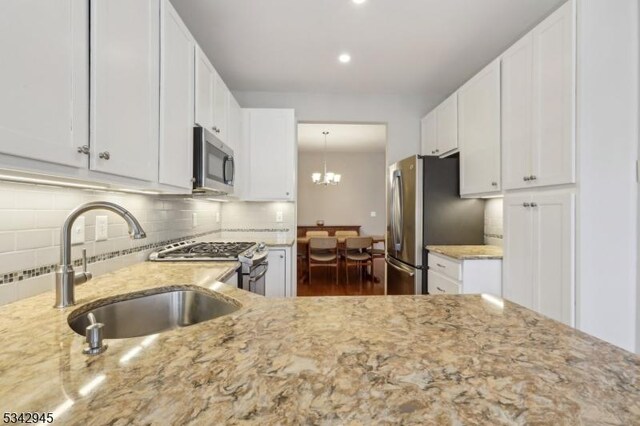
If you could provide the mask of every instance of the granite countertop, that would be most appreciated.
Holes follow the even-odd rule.
[[[429,251],[460,260],[489,259],[503,259],[503,250],[501,247],[488,245],[429,245],[425,247]]]
[[[81,353],[84,338],[71,332],[65,320],[74,307],[63,311],[52,309],[52,292],[1,307],[0,396],[4,411],[54,411],[63,424],[357,424],[624,424],[640,424],[640,361],[639,357],[511,303],[488,296],[468,295],[344,297],[267,299],[215,282],[234,272],[235,263],[217,267],[203,263],[146,263],[101,276],[77,289],[80,305],[108,295],[172,284],[200,285],[234,299],[243,306],[232,314],[195,325],[160,333],[156,337],[109,340],[107,352],[91,358]]]

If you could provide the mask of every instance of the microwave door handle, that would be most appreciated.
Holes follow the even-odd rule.
[[[231,177],[229,182],[233,183],[235,179],[235,160],[233,156],[232,155],[229,159],[231,166]]]
[[[392,248],[395,252],[395,243],[396,239],[395,234],[395,197],[396,187],[395,172],[394,174],[391,183],[390,206],[390,226],[391,240]]]

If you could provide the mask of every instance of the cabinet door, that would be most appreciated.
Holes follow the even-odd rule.
[[[494,192],[500,190],[501,165],[500,160],[500,65],[496,60],[460,89],[458,96],[459,120],[460,163],[460,195],[465,195]]]
[[[142,0],[133,2],[129,0],[93,0],[91,6],[91,169],[112,174],[150,181],[158,181],[159,102],[159,82],[160,0]]]
[[[89,71],[88,24],[88,6],[85,0],[2,0],[0,4],[0,55],[2,59],[0,85],[0,152],[7,154],[76,167],[87,168],[88,160],[86,155],[78,152],[78,147],[88,144],[88,75]]]
[[[534,82],[533,101],[533,126],[534,132],[532,150],[532,184],[538,186],[571,183],[575,182],[575,154],[573,105],[574,99],[573,18],[571,2],[567,3],[539,25],[533,31],[533,78]]]
[[[187,189],[192,187],[193,152],[194,58],[194,41],[190,33],[169,1],[163,0],[162,7],[161,32],[161,98],[160,109],[161,119],[159,161],[159,182],[165,184]]]
[[[441,104],[438,107],[436,111],[437,123],[437,155],[443,155],[458,148],[458,108],[457,93],[454,93]]]
[[[534,293],[532,277],[533,235],[532,226],[531,199],[530,195],[507,195],[504,200],[504,247],[503,270],[503,297],[530,309],[535,309],[534,300]]]
[[[538,312],[569,325],[574,325],[574,195],[568,191],[563,193],[535,193],[532,197],[532,207],[534,238],[533,274],[534,290],[534,309]]]
[[[242,110],[235,98],[231,94],[229,104],[229,121],[227,143],[234,151],[234,162],[236,166],[234,177],[234,198],[242,199],[245,195],[246,173],[246,166],[244,146],[242,135]]]
[[[248,109],[244,111],[243,118],[247,142],[247,153],[249,157],[249,167],[246,171],[249,175],[249,183],[248,187],[249,199],[257,201],[264,200],[295,200],[296,160],[296,132],[294,111],[287,109]]]
[[[213,122],[214,94],[214,86],[215,82],[214,77],[215,70],[204,53],[198,45],[195,54],[195,124],[212,131],[214,126]]]
[[[523,188],[529,186],[531,170],[532,120],[533,94],[533,47],[532,36],[529,34],[505,52],[501,59],[502,101],[502,143],[503,161],[502,166],[503,188],[508,189]]]
[[[214,93],[213,116],[213,125],[214,131],[220,140],[226,143],[228,138],[229,99],[230,97],[230,92],[222,79],[214,69],[213,77],[214,79]]]
[[[421,121],[421,149],[422,155],[430,155],[437,156],[437,125],[436,114],[435,110],[425,116]]]
[[[265,279],[265,297],[285,297],[287,284],[286,281],[286,254],[285,250],[269,250],[267,258],[269,264],[267,273]]]

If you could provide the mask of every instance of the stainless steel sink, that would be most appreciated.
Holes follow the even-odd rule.
[[[104,324],[103,335],[104,339],[115,339],[144,336],[153,334],[179,327],[184,327],[229,314],[239,309],[240,305],[222,297],[217,297],[207,294],[202,290],[170,287],[151,290],[151,294],[147,291],[120,296],[120,300],[107,299],[99,300],[76,310],[69,315],[68,322],[71,328],[77,333],[84,336],[86,327],[90,325],[89,314],[93,313],[97,322]]]

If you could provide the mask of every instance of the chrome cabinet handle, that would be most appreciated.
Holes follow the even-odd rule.
[[[530,204],[530,206],[535,208],[536,207],[538,206],[537,203],[533,202]]]
[[[536,180],[537,180],[537,176],[533,175],[531,175],[530,177],[529,175],[529,180],[533,181]]]
[[[530,205],[532,204],[525,202],[524,202],[523,205],[523,207],[527,208],[532,206]]]
[[[529,181],[531,180],[529,176],[524,176],[526,177],[523,177],[524,182],[525,181]]]
[[[108,151],[104,151],[99,153],[99,158],[106,160],[109,160],[110,158],[110,153]]]
[[[491,185],[495,187],[499,186],[498,185],[497,182],[492,182]]]
[[[442,268],[446,269],[446,266],[438,263],[436,263],[437,266]]]
[[[438,285],[436,288],[438,288],[436,289],[443,293],[446,293],[445,290],[441,289]]]
[[[220,129],[215,126],[213,126],[212,129],[215,133],[220,133]]]
[[[437,152],[434,150],[432,150],[431,153],[434,154]]]
[[[77,148],[77,152],[83,154],[87,155],[90,153],[90,149],[88,145],[83,145]]]
[[[439,153],[440,152],[438,148],[437,150],[436,148],[435,153]]]

